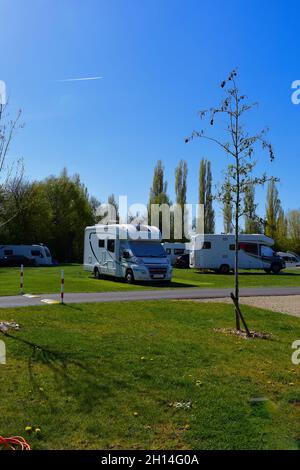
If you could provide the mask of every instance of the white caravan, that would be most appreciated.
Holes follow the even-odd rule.
[[[0,259],[6,256],[16,255],[20,256],[24,256],[28,258],[34,259],[37,265],[41,266],[46,265],[52,265],[52,259],[50,251],[47,246],[35,244],[31,245],[0,245]]]
[[[194,268],[205,269],[211,269],[225,274],[234,269],[235,255],[235,240],[234,235],[228,234],[220,235],[206,234],[204,235],[196,235],[192,236],[191,243],[190,266]],[[274,240],[262,234],[241,234],[239,237],[239,268],[244,269],[262,269],[268,272],[278,273],[286,267],[284,260],[276,255],[272,248],[274,244]]]
[[[84,253],[84,269],[94,273],[95,277],[101,277],[102,275],[125,279],[129,283],[136,281],[164,281],[169,282],[172,277],[172,266],[161,244],[161,232],[155,227],[144,225],[138,225],[126,224],[116,225],[98,225],[85,228]]]

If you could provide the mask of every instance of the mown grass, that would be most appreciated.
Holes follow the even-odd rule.
[[[65,275],[65,288],[66,292],[96,292],[149,289],[164,288],[157,283],[145,284],[128,285],[124,282],[108,279],[95,280],[92,274],[84,271],[81,265],[67,265],[62,266],[35,268],[25,268],[24,284],[25,292],[34,294],[59,292],[60,286],[60,275],[61,269],[64,269]],[[196,270],[188,269],[185,270],[175,269],[172,282],[169,287],[174,288],[187,287],[210,288],[221,288],[232,287],[234,282],[233,275],[221,275],[209,272],[205,273]],[[267,274],[260,271],[245,271],[241,273],[240,280],[242,287],[288,286],[300,286],[300,270],[293,270],[289,271],[285,271],[279,275]],[[19,269],[15,268],[0,268],[0,295],[15,295],[19,293],[19,284],[20,280]]]
[[[34,449],[300,449],[300,408],[295,405],[296,400],[300,400],[300,367],[291,364],[292,342],[300,337],[300,319],[243,306],[250,328],[272,333],[272,340],[246,340],[218,333],[213,329],[233,326],[232,306],[219,304],[172,301],[45,306],[41,307],[0,310],[0,320],[14,319],[20,323],[21,331],[10,333],[17,339],[5,338],[7,350],[7,365],[0,365],[0,434],[6,436],[18,434],[25,435]],[[32,348],[18,340],[29,340],[57,354],[36,350],[31,360]],[[26,426],[42,428],[40,435],[24,432]],[[173,403],[189,404],[191,408],[177,407]],[[252,398],[264,398],[262,402],[252,402]]]

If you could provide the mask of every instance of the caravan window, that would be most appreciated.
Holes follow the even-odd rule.
[[[258,245],[255,243],[245,243],[241,242],[240,245],[240,249],[244,250],[246,253],[250,253],[253,254],[258,255]]]
[[[98,241],[98,244],[99,248],[104,248],[105,244],[105,240],[102,240],[102,239]]]
[[[114,252],[115,250],[115,240],[107,240],[107,250],[111,252]]]
[[[13,250],[9,250],[7,249],[5,250],[4,251],[4,255],[7,256],[13,255]]]

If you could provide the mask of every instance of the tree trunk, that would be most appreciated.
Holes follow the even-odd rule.
[[[235,296],[238,307],[239,305],[239,247],[239,224],[240,202],[240,189],[239,158],[238,152],[237,137],[236,138],[236,158],[237,182],[236,180],[237,186],[236,198],[235,205],[236,203],[235,210]],[[235,308],[236,320],[236,329],[240,332],[240,319],[239,312],[237,308]],[[238,119],[236,122],[236,129],[238,129]],[[236,131],[236,136],[238,135],[238,131]]]
[[[239,259],[239,244],[238,223],[239,219],[237,215],[236,217],[235,224],[235,296],[237,304],[239,305],[239,277],[238,273]],[[240,330],[240,319],[238,309],[235,309],[236,319],[236,328],[239,332]]]
[[[236,113],[234,135],[235,156],[236,168],[236,190],[235,213],[235,295],[237,306],[239,307],[239,227],[240,205],[240,171],[239,148],[239,103],[238,98],[235,94],[236,106]],[[239,309],[240,308],[235,308],[236,320],[236,327],[237,331],[240,331],[240,322]]]

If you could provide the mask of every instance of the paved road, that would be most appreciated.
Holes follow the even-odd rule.
[[[80,303],[124,301],[158,300],[161,299],[206,299],[228,297],[232,289],[213,289],[182,288],[178,289],[145,290],[135,291],[88,293],[65,293],[65,303]],[[0,308],[41,305],[45,305],[59,302],[59,295],[53,294],[42,294],[42,295],[31,297],[21,296],[10,296],[0,297]],[[300,295],[300,287],[286,287],[282,288],[274,287],[266,288],[245,288],[241,289],[241,296],[245,297],[276,296]]]

